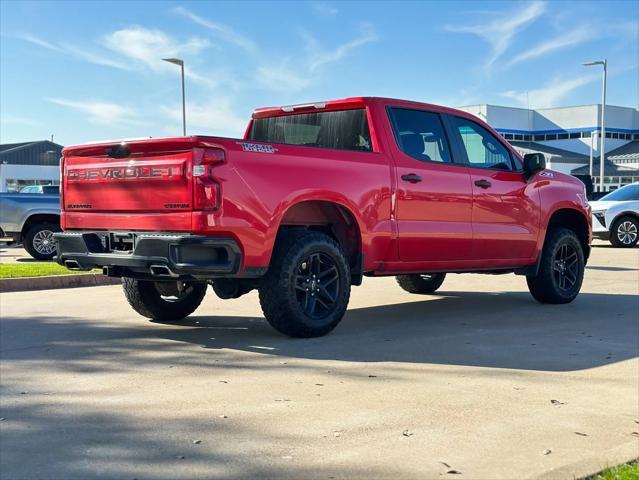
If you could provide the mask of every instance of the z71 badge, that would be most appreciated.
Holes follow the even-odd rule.
[[[241,142],[236,142],[242,147],[243,151],[253,152],[260,153],[266,153],[270,154],[275,153],[277,149],[270,145],[260,144]]]

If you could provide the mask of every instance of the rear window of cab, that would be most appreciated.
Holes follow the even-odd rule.
[[[292,114],[288,115],[254,119],[247,139],[261,142],[357,151],[372,151],[371,139],[366,110],[362,108],[358,109]]]

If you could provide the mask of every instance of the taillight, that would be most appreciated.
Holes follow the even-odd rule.
[[[223,150],[212,148],[194,148],[193,153],[192,175],[193,177],[193,208],[196,210],[214,210],[219,208],[221,200],[220,184],[215,180],[212,170],[214,165],[224,162],[225,156]]]

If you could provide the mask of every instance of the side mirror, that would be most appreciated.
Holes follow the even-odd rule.
[[[531,177],[537,172],[545,169],[546,167],[545,158],[543,154],[539,153],[529,153],[524,156],[524,174],[527,179]]]

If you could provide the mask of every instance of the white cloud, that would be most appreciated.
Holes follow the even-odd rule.
[[[309,76],[299,74],[290,69],[286,65],[280,66],[260,66],[257,70],[257,80],[260,85],[270,90],[281,92],[294,91],[298,91],[307,87],[310,83]]]
[[[507,11],[500,15],[493,16],[491,21],[485,23],[468,26],[460,25],[446,25],[445,29],[451,32],[464,33],[469,33],[480,37],[491,45],[491,53],[485,65],[486,69],[490,70],[497,60],[508,50],[517,34],[544,13],[546,7],[546,3],[534,1],[522,10],[518,6],[516,12],[512,11]]]
[[[205,103],[187,103],[186,108],[186,117],[187,133],[192,134],[197,133],[204,134],[225,135],[236,138],[241,138],[248,123],[248,118],[239,117],[232,105],[230,98],[224,97],[220,97]],[[164,105],[160,106],[160,110],[166,117],[175,121],[175,133],[181,133],[182,111],[182,104],[169,105],[171,106]],[[194,127],[204,131],[194,132]]]
[[[34,35],[27,33],[22,33],[14,37],[28,42],[43,48],[80,59],[96,65],[106,66],[123,70],[131,70],[131,67],[115,60],[101,55],[91,51],[85,50],[67,43],[61,43],[55,44],[44,40]]]
[[[326,2],[321,1],[317,1],[312,3],[312,8],[315,13],[321,16],[332,17],[336,16],[338,13],[338,9],[334,6]]]
[[[206,28],[214,33],[219,38],[225,41],[236,45],[251,53],[256,53],[258,49],[256,44],[250,39],[237,33],[229,26],[222,24],[213,22],[205,18],[195,14],[182,6],[178,6],[173,9],[174,12],[187,18],[197,24]]]
[[[0,117],[0,123],[8,125],[14,125],[30,127],[40,127],[45,125],[42,122],[29,118],[18,116],[2,114]]]
[[[308,60],[307,60],[309,72],[313,72],[324,65],[336,62],[342,59],[352,51],[360,47],[377,40],[377,36],[373,28],[369,25],[365,25],[362,29],[362,33],[357,37],[330,50],[325,49],[321,47],[315,38],[306,32],[301,32],[306,42],[306,46],[308,54]]]
[[[211,44],[204,38],[192,37],[182,44],[160,30],[156,29],[149,29],[138,26],[133,26],[115,31],[104,37],[103,44],[108,48],[119,54],[142,64],[155,71],[166,70],[171,66],[162,60],[163,58],[197,54]],[[195,75],[190,71],[191,76]]]
[[[595,39],[597,35],[592,28],[585,26],[581,26],[559,36],[538,44],[531,48],[517,55],[507,63],[511,66],[524,61],[540,57],[546,54],[559,50],[572,47],[585,42],[590,41]]]
[[[84,113],[88,116],[88,121],[93,124],[113,126],[121,125],[138,126],[144,124],[137,117],[137,115],[130,108],[112,103],[100,101],[78,101],[55,98],[49,98],[48,100],[53,103],[59,105]]]
[[[554,107],[558,105],[561,100],[577,89],[594,81],[599,79],[600,75],[587,75],[569,79],[558,79],[551,82],[542,88],[525,91],[516,91],[512,90],[501,93],[501,96],[514,100],[518,104],[523,107],[537,108]]]
[[[288,58],[275,65],[262,65],[258,67],[255,74],[258,83],[267,89],[279,92],[298,91],[308,87],[321,69],[333,63],[338,62],[348,56],[354,50],[367,44],[377,40],[377,36],[371,25],[364,25],[359,36],[332,49],[327,49],[320,45],[316,38],[307,31],[301,30],[300,33],[305,43],[306,57],[298,61],[293,61]]]

